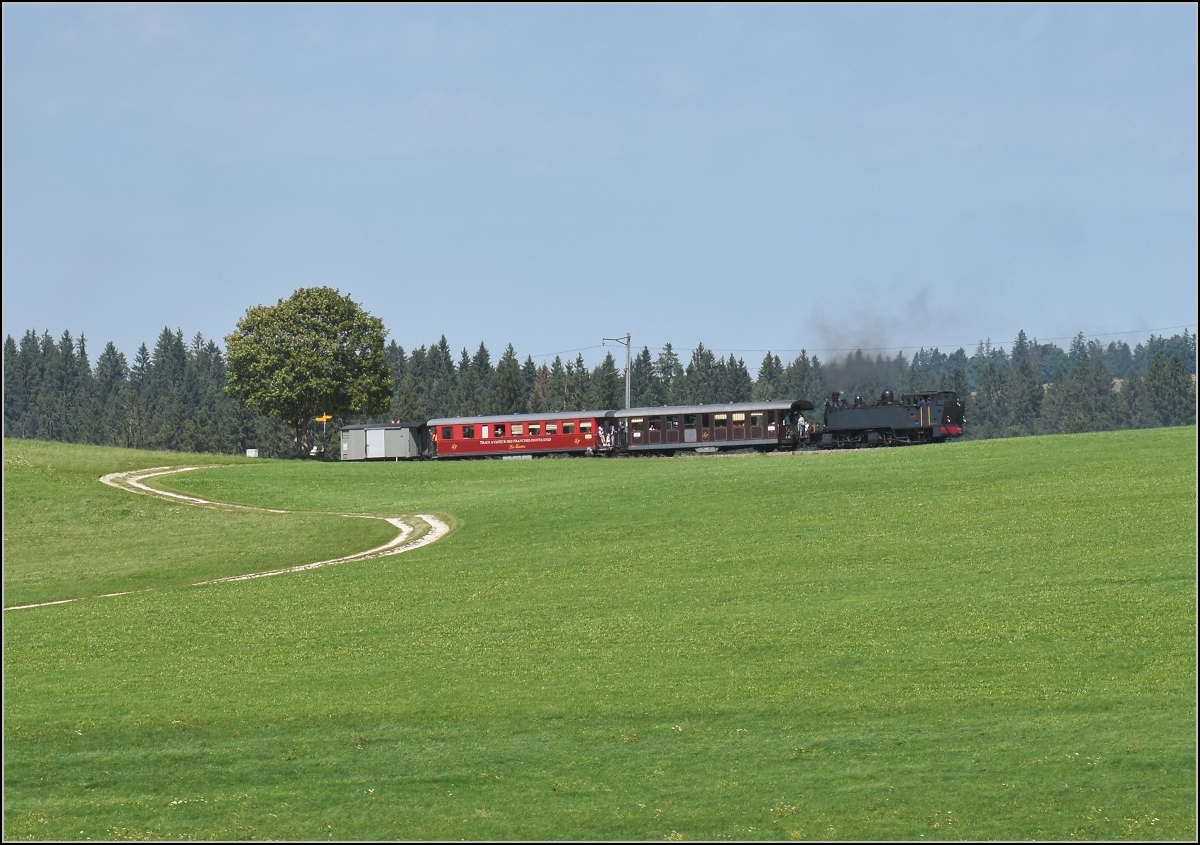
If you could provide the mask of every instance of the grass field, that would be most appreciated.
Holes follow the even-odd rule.
[[[108,489],[95,480],[113,470],[205,461],[203,457],[5,441],[5,606],[137,589],[143,593],[5,613],[5,838],[654,839],[1192,839],[1196,834],[1196,431],[1193,427],[799,456],[346,464],[208,458],[216,467],[158,480],[161,487],[214,500],[297,510],[287,515],[192,508]],[[391,537],[386,525],[327,514],[438,514],[455,528],[442,541],[402,556],[252,581],[194,588],[194,580],[318,560],[375,546]]]

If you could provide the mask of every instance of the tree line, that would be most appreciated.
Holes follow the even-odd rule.
[[[1196,337],[1185,330],[1181,336],[1154,337],[1132,348],[1120,340],[1105,345],[1078,335],[1066,349],[1019,334],[1007,350],[983,340],[969,356],[963,348],[947,354],[935,348],[887,357],[857,351],[826,363],[803,350],[788,362],[768,351],[753,378],[742,357],[719,355],[700,343],[684,360],[668,342],[656,355],[644,346],[631,362],[631,399],[634,407],[805,398],[817,403],[834,390],[872,402],[887,388],[897,392],[950,388],[966,398],[968,436],[979,438],[1191,424],[1196,420]],[[257,447],[263,455],[290,455],[294,436],[283,423],[237,404],[227,391],[225,352],[213,341],[196,334],[188,344],[181,330],[163,329],[152,351],[142,344],[130,364],[110,341],[92,366],[84,337],[26,331],[18,345],[10,334],[4,342],[4,436],[143,448],[230,453]],[[528,355],[522,362],[510,343],[494,364],[486,344],[454,355],[444,335],[436,343],[407,351],[393,340],[384,351],[393,386],[388,412],[369,418],[335,419],[324,431],[324,440],[334,442],[339,424],[471,415],[623,408],[624,376],[610,352],[591,370],[581,357],[538,364]]]
[[[93,366],[89,361],[86,338],[64,331],[56,341],[48,332],[26,331],[18,346],[10,334],[4,343],[4,436],[89,444],[178,451],[232,453],[259,447],[265,455],[286,454],[291,436],[281,423],[239,405],[226,391],[226,361],[221,347],[197,333],[187,344],[181,330],[163,329],[152,351],[141,344],[131,364],[112,342],[107,343]]]
[[[539,365],[528,355],[522,363],[510,343],[494,366],[485,343],[481,343],[474,354],[464,347],[456,361],[444,336],[435,344],[407,352],[393,341],[384,350],[395,385],[390,413],[392,419],[418,419],[485,414],[536,413],[563,410],[611,409],[625,407],[625,378],[610,352],[590,371],[580,354],[565,363],[560,356]],[[630,399],[634,407],[750,401],[820,393],[823,388],[820,362],[803,352],[785,368],[774,355],[768,379],[753,380],[743,359],[730,355],[725,359],[700,343],[685,362],[668,342],[655,357],[646,346],[632,360],[630,368]]]

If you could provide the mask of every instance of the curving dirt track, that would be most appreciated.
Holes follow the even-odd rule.
[[[432,515],[424,514],[413,515],[423,526],[411,525],[399,517],[382,517],[359,514],[336,514],[347,518],[376,519],[386,521],[400,531],[397,537],[385,544],[356,554],[275,570],[231,576],[198,582],[192,586],[200,586],[267,577],[310,570],[352,561],[359,561],[395,555],[431,544],[450,532],[449,526]],[[283,514],[291,511],[217,502],[156,489],[143,483],[146,479],[211,467],[178,466],[152,468],[107,474],[99,479],[102,483],[130,493],[145,495],[201,507],[245,510]],[[9,607],[3,610],[20,610],[69,603],[83,599],[67,599],[56,601]],[[85,598],[113,597],[142,591],[129,591]],[[414,532],[419,535],[410,540]]]

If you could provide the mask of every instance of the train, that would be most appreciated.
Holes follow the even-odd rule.
[[[865,404],[859,396],[851,404],[837,391],[824,401],[819,423],[815,418],[816,405],[806,399],[679,406],[663,406],[614,410],[437,418],[423,421],[342,426],[340,460],[512,457],[559,455],[609,456],[670,455],[680,452],[707,453],[732,450],[783,451],[910,445],[948,441],[963,436],[965,423],[964,405],[954,391],[928,391],[905,394],[897,401],[889,389],[873,404]]]

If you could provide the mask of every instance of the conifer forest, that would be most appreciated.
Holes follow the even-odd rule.
[[[1077,335],[1066,349],[1019,334],[1007,348],[983,340],[970,355],[962,348],[948,354],[935,348],[890,357],[859,351],[825,361],[803,350],[789,360],[768,351],[752,377],[743,358],[718,354],[701,344],[683,356],[668,343],[655,352],[646,346],[632,358],[631,400],[634,407],[806,398],[817,403],[834,390],[872,402],[885,390],[952,389],[965,399],[969,439],[1183,425],[1196,422],[1196,337],[1185,329],[1181,336],[1153,336],[1132,348],[1122,340],[1103,343]],[[221,346],[197,333],[189,342],[181,330],[163,329],[151,350],[143,343],[130,360],[109,341],[92,363],[85,337],[28,330],[17,343],[10,334],[4,344],[4,435],[8,437],[192,452],[237,453],[255,447],[264,456],[293,455],[291,432],[280,422],[238,405],[225,390],[226,363]],[[394,385],[389,413],[371,419],[337,419],[313,426],[316,442],[335,443],[340,424],[484,414],[624,408],[624,372],[610,353],[591,370],[582,358],[522,361],[510,343],[495,361],[485,344],[455,354],[444,335],[436,343],[407,350],[393,340],[385,349]]]

